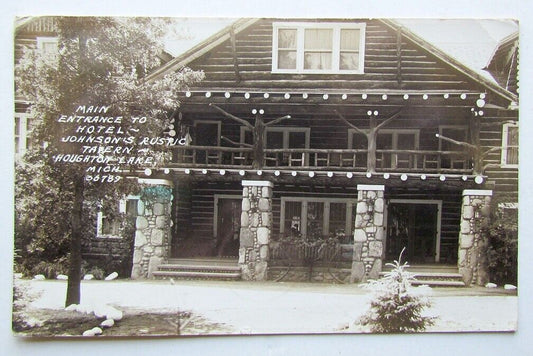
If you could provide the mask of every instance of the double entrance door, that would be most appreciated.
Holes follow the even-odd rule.
[[[386,225],[387,236],[385,248],[385,259],[389,261],[397,260],[402,250],[405,248],[402,258],[403,262],[407,261],[411,264],[418,263],[418,264],[439,262],[440,254],[440,223],[441,201],[425,200],[390,200],[388,205],[387,214],[387,227]]]

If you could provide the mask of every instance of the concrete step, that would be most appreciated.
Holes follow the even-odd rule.
[[[412,285],[427,285],[433,287],[466,287],[462,279],[462,275],[458,273],[458,269],[457,266],[443,265],[417,265],[405,269],[412,274],[416,280],[412,282]],[[380,273],[380,277],[384,277],[391,269],[389,266]]]
[[[236,265],[235,266],[231,265],[224,266],[220,265],[216,265],[200,264],[196,265],[178,264],[164,264],[159,266],[159,271],[190,271],[209,272],[207,271],[214,272],[229,272],[227,273],[236,272],[240,272],[240,267]]]
[[[189,265],[193,266],[198,265],[208,265],[229,266],[238,266],[238,260],[235,258],[225,258],[204,257],[200,258],[171,258],[167,260],[166,264],[170,264]]]
[[[169,259],[166,263],[159,266],[157,271],[153,272],[153,277],[158,278],[194,279],[239,280],[241,277],[241,272],[236,259],[232,258],[192,258],[190,259],[177,258],[173,259]]]
[[[417,280],[419,281],[414,281],[413,280],[412,285],[416,286],[423,285],[427,285],[431,287],[465,287],[465,285],[463,281],[438,280]]]
[[[157,278],[165,278],[188,279],[205,279],[228,280],[238,280],[242,277],[240,272],[231,273],[223,272],[210,272],[188,271],[153,271],[153,276]]]

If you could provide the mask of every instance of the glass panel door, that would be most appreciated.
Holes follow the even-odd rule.
[[[288,136],[287,149],[306,149],[306,132],[302,131],[287,131]],[[302,166],[307,165],[307,155],[303,153],[290,153],[289,156],[291,166]]]
[[[393,133],[378,133],[377,138],[376,146],[378,150],[393,150]],[[392,168],[392,158],[390,153],[376,153],[376,167],[382,168]]]
[[[463,156],[460,154],[455,155],[445,155],[441,157],[441,168],[458,169],[466,169],[467,163]],[[460,142],[467,142],[467,127],[444,127],[440,129],[440,134],[444,136]],[[441,139],[439,142],[441,151],[456,152],[461,153],[465,149],[461,146]]]
[[[397,141],[395,149],[400,150],[415,150],[417,145],[416,135],[413,133],[397,133]],[[408,153],[400,153],[395,155],[395,161],[394,168],[416,168],[416,156]]]
[[[323,234],[324,210],[324,202],[307,202],[307,223],[306,236],[310,239],[314,239],[321,238]]]

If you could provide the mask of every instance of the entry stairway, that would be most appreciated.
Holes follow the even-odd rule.
[[[212,258],[175,258],[167,260],[167,262],[159,266],[158,270],[153,272],[154,278],[167,279],[188,279],[233,280],[241,280],[241,272],[236,259],[232,258]]]
[[[411,285],[427,285],[431,287],[466,287],[462,279],[462,275],[458,273],[458,269],[457,266],[431,264],[429,265],[416,265],[408,267],[406,270],[414,275],[416,280]],[[386,266],[380,274],[380,276],[384,276],[391,268]]]

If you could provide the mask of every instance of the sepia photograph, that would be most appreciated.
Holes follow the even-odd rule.
[[[12,332],[23,339],[268,335],[464,333],[518,332],[519,20],[498,18],[195,17],[89,16],[20,16],[14,19],[14,231]]]

